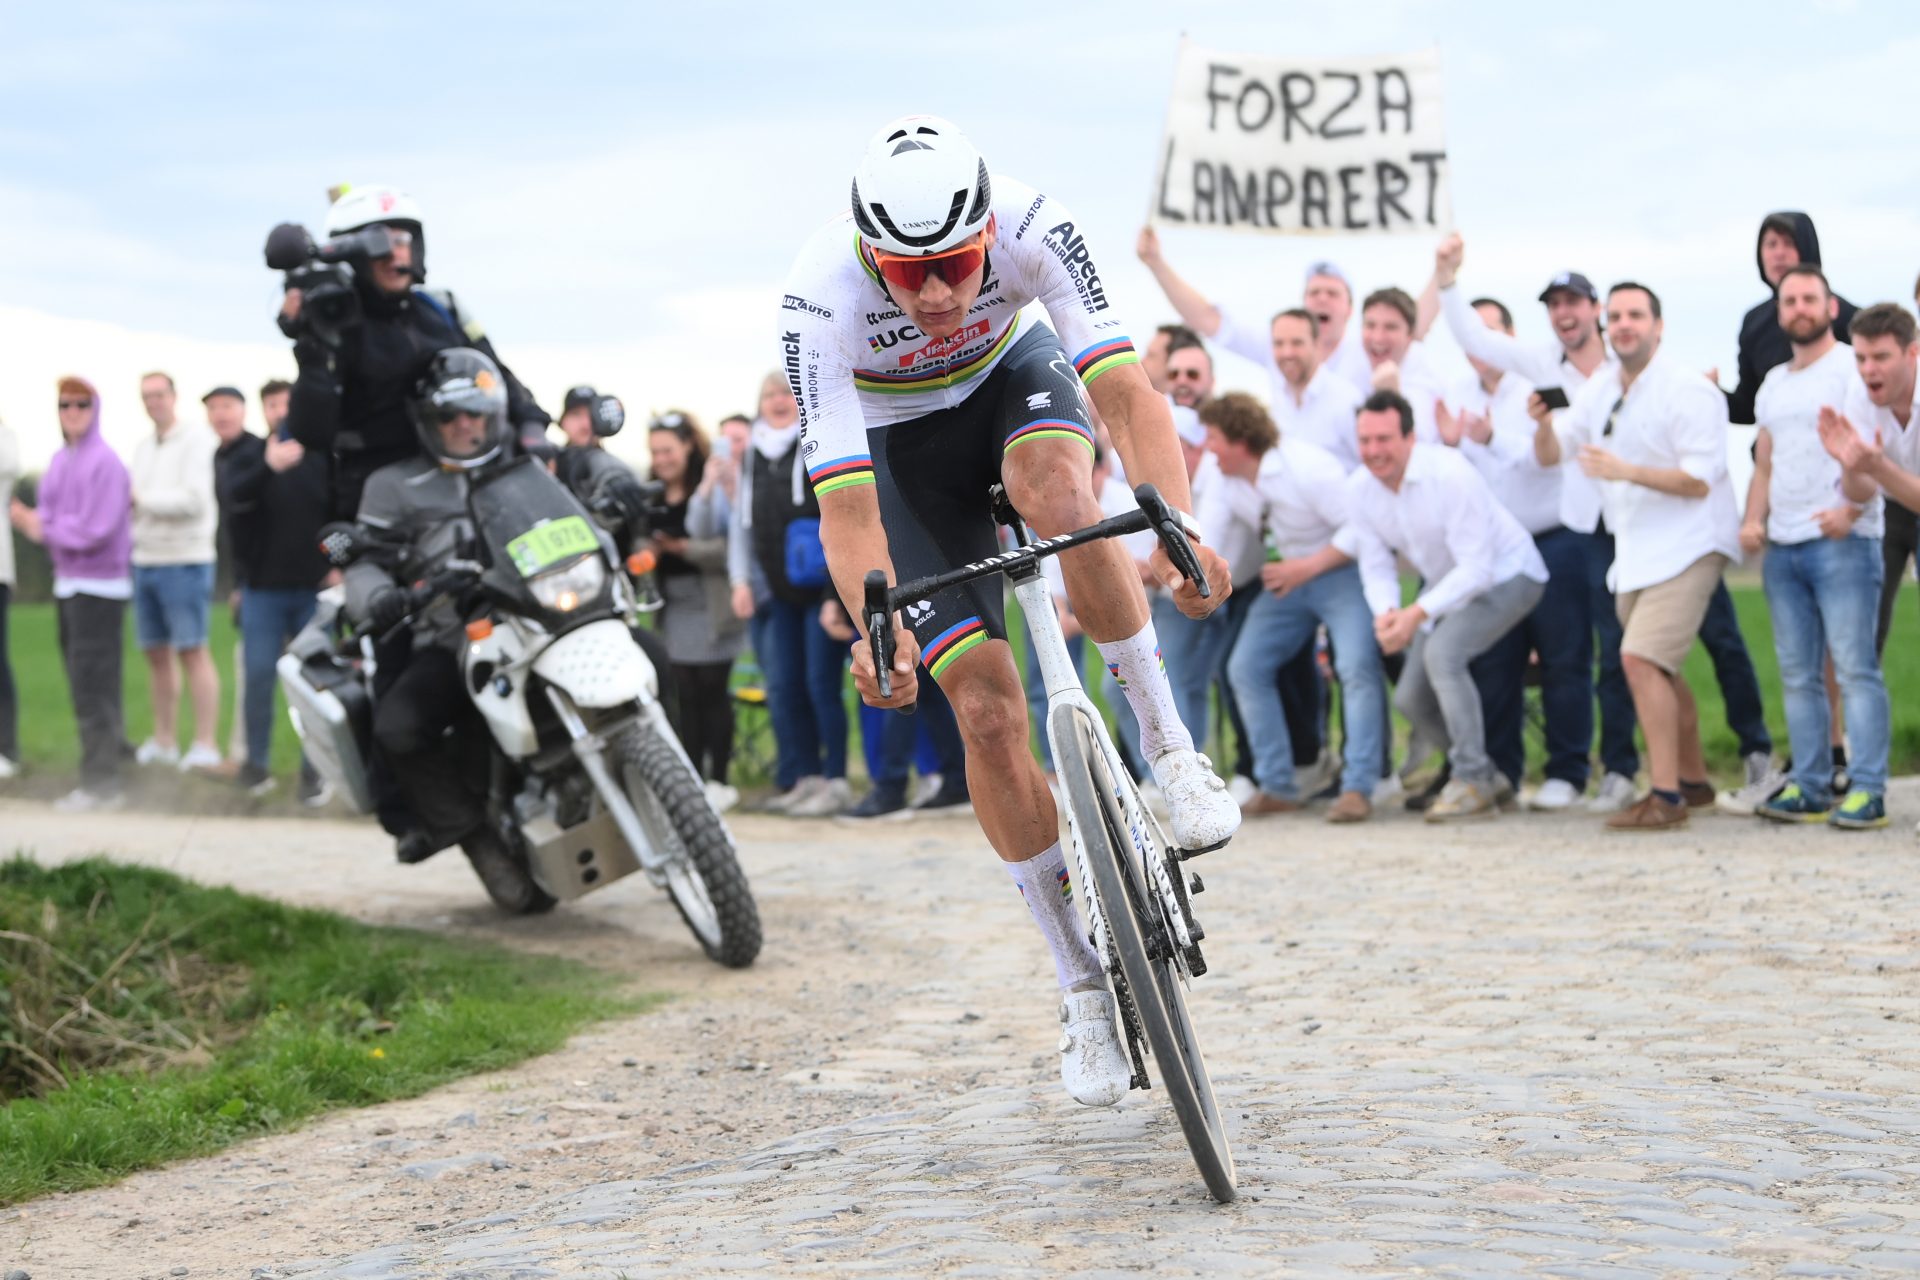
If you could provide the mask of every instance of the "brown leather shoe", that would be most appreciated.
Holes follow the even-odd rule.
[[[1682,781],[1679,788],[1686,807],[1689,811],[1710,810],[1716,808],[1716,793],[1710,782],[1688,782]]]
[[[1366,820],[1370,815],[1371,807],[1368,797],[1357,791],[1344,791],[1330,805],[1326,813],[1326,822],[1340,824],[1356,823]]]
[[[1653,832],[1677,830],[1689,826],[1688,810],[1685,804],[1673,805],[1650,792],[1632,806],[1607,818],[1605,825],[1606,830],[1632,832]]]
[[[1248,817],[1299,812],[1305,807],[1301,802],[1260,791],[1243,803],[1241,809],[1243,816]]]

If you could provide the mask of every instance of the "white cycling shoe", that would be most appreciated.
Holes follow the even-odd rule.
[[[1237,831],[1242,816],[1225,783],[1215,774],[1208,758],[1192,749],[1165,751],[1150,766],[1167,808],[1169,822],[1175,842],[1186,852],[1202,852],[1223,846]]]
[[[1112,1106],[1119,1102],[1130,1086],[1132,1070],[1117,1031],[1115,1002],[1109,991],[1098,989],[1064,994],[1059,1016],[1064,1027],[1059,1044],[1062,1080],[1072,1098],[1086,1106]]]

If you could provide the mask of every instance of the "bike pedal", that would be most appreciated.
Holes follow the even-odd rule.
[[[1176,848],[1179,858],[1184,861],[1224,847],[1229,843],[1232,837],[1228,837],[1217,842],[1194,849]]]
[[[1195,896],[1204,892],[1204,885],[1200,876],[1196,873],[1192,873],[1190,877],[1189,892]]]

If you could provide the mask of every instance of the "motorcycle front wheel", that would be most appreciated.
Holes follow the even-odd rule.
[[[624,792],[659,849],[668,855],[666,886],[674,905],[709,958],[729,967],[747,967],[758,955],[763,937],[756,905],[722,821],[709,804],[702,785],[682,754],[650,727],[636,723],[621,732],[609,745],[609,753]]]

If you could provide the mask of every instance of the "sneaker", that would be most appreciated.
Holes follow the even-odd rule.
[[[241,765],[235,776],[236,784],[251,796],[259,799],[269,794],[276,788],[276,782],[267,769],[249,764]]]
[[[948,816],[972,812],[970,793],[964,774],[950,779],[938,774],[927,776],[938,780],[939,784],[930,794],[924,784],[919,789],[919,797],[912,807],[913,814],[933,817]]]
[[[1650,791],[1644,798],[1608,818],[1604,826],[1606,830],[1617,832],[1653,832],[1677,830],[1689,826],[1689,811],[1685,804],[1671,804]]]
[[[1557,812],[1569,809],[1580,798],[1581,792],[1565,779],[1549,778],[1527,796],[1525,802],[1527,808],[1538,811]]]
[[[1349,824],[1365,821],[1370,815],[1371,807],[1366,796],[1357,791],[1347,791],[1340,794],[1329,807],[1325,816],[1326,821],[1333,824]]]
[[[1252,778],[1242,774],[1235,774],[1228,782],[1227,787],[1228,793],[1235,803],[1244,807],[1258,791],[1257,785]]]
[[[740,797],[739,790],[725,783],[710,780],[704,783],[704,790],[710,806],[717,814],[724,814],[738,805]]]
[[[333,798],[334,792],[329,782],[322,777],[317,775],[310,777],[303,777],[299,784],[298,797],[301,803],[307,807],[315,809],[325,808]]]
[[[1390,773],[1378,781],[1374,787],[1370,798],[1372,806],[1376,808],[1387,808],[1404,801],[1406,797],[1404,785],[1398,775]]]
[[[224,763],[224,757],[217,747],[196,742],[178,761],[178,768],[183,772],[206,770],[218,770]]]
[[[65,794],[53,802],[53,808],[58,812],[72,814],[111,812],[121,809],[124,805],[124,796],[118,792],[110,793],[90,791],[82,786]]]
[[[1833,765],[1830,781],[1830,793],[1837,796],[1848,796],[1851,792],[1851,777],[1848,765],[1844,762]]]
[[[1857,789],[1846,793],[1843,801],[1833,809],[1828,819],[1829,824],[1838,828],[1853,830],[1873,829],[1889,826],[1889,821],[1882,797]]]
[[[1478,783],[1464,779],[1452,779],[1424,810],[1425,821],[1434,823],[1493,816],[1497,813],[1497,787],[1491,782]]]
[[[1786,783],[1786,775],[1774,766],[1771,756],[1765,752],[1754,752],[1744,759],[1745,781],[1739,789],[1722,792],[1717,796],[1715,804],[1719,811],[1739,816],[1750,816],[1755,813],[1758,806],[1778,793]]]
[[[1420,790],[1406,795],[1403,803],[1406,810],[1413,812],[1425,812],[1441,795],[1451,780],[1450,766],[1443,765],[1438,773]]]
[[[1827,822],[1831,808],[1828,803],[1817,801],[1806,794],[1797,782],[1788,782],[1777,794],[1757,805],[1753,812],[1757,816],[1776,822],[1809,824]]]
[[[776,813],[790,813],[794,805],[810,799],[826,781],[821,775],[810,775],[801,778],[789,789],[766,800],[761,807],[766,811]]]
[[[1305,806],[1298,800],[1256,790],[1255,794],[1239,806],[1243,817],[1250,817],[1300,812]]]
[[[1500,812],[1515,812],[1520,810],[1521,803],[1517,789],[1503,772],[1496,771],[1493,780],[1493,794],[1496,806]]]
[[[1207,756],[1191,749],[1165,751],[1152,764],[1152,771],[1166,805],[1175,842],[1188,854],[1219,848],[1229,840],[1240,825],[1241,809],[1228,796],[1224,782],[1214,772]]]
[[[931,772],[920,776],[916,782],[910,802],[912,807],[919,808],[940,792],[944,780],[941,772]]]
[[[1116,1029],[1114,997],[1104,989],[1066,993],[1058,1012],[1063,1028],[1059,1044],[1062,1080],[1071,1096],[1084,1106],[1112,1106],[1122,1098],[1131,1084],[1132,1070]]]
[[[1682,780],[1679,788],[1686,807],[1691,811],[1709,810],[1715,808],[1717,803],[1716,793],[1710,783],[1705,781],[1691,782]]]
[[[830,817],[847,809],[852,805],[853,799],[850,786],[844,777],[829,779],[820,779],[810,794],[790,804],[786,811],[790,817]]]
[[[134,754],[135,763],[144,766],[156,764],[170,766],[179,764],[180,757],[177,748],[170,746],[164,746],[154,739],[150,738],[139,745]]]
[[[904,780],[894,783],[878,783],[856,804],[836,816],[836,821],[854,823],[890,818],[898,820],[912,817],[912,811],[906,799],[906,784]]]
[[[0,781],[10,780],[19,774],[19,766],[14,760],[0,754]]]
[[[1313,763],[1296,773],[1296,786],[1300,795],[1310,800],[1319,797],[1322,793],[1337,788],[1343,764],[1337,754],[1323,748]]]
[[[1586,810],[1591,813],[1602,814],[1611,814],[1623,812],[1638,801],[1638,793],[1632,777],[1608,771],[1603,777],[1595,793],[1586,803]]]

